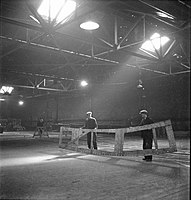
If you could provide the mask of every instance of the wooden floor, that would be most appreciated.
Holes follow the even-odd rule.
[[[116,200],[185,200],[189,199],[190,187],[190,142],[189,138],[176,139],[178,151],[176,152],[153,156],[153,161],[148,163],[142,160],[140,156],[132,157],[119,157],[99,156],[84,154],[58,148],[58,133],[50,133],[50,138],[45,137],[41,138],[38,137],[32,138],[33,132],[0,133],[0,156],[1,160],[0,165],[0,199],[32,199],[39,200],[43,199],[62,200]],[[114,139],[111,135],[100,135],[98,138],[98,147],[112,150]],[[125,148],[130,149],[142,148],[142,140],[137,138],[126,138],[125,143]],[[158,145],[166,146],[166,141],[162,139]],[[86,147],[85,137],[82,142],[82,146]]]

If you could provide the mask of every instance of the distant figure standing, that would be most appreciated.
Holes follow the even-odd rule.
[[[85,121],[84,127],[82,128],[87,129],[97,129],[98,127],[98,125],[96,119],[92,117],[92,111],[91,113],[90,111],[86,113],[87,117]],[[93,135],[93,148],[96,149],[97,149],[97,133],[94,132]],[[88,148],[91,149],[91,132],[88,132],[87,135],[87,140]]]
[[[39,118],[41,119],[37,122],[37,126],[38,130],[42,136],[42,134],[44,126],[44,122],[43,118]]]
[[[153,135],[152,130],[143,130],[142,132],[141,130],[141,134],[143,139],[143,149],[152,149],[153,137]],[[139,114],[141,114],[142,119],[140,125],[140,126],[143,125],[151,124],[154,122],[148,117],[148,113],[147,110],[141,110]],[[152,161],[152,155],[148,155],[144,157],[143,160],[148,161]]]
[[[44,128],[44,122],[43,118],[40,118],[38,122],[37,123],[37,130],[41,138]],[[33,135],[34,138],[36,132],[36,130]]]

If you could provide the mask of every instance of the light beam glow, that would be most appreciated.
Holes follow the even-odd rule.
[[[82,80],[80,84],[82,87],[86,87],[88,84],[88,82],[84,80],[83,81]]]
[[[11,92],[12,92],[14,88],[10,86],[2,86],[1,90],[0,88],[0,93],[5,94],[11,94]]]
[[[21,106],[24,104],[24,101],[21,100],[17,103]]]
[[[145,41],[142,45],[140,49],[143,49],[147,51],[155,52],[155,49],[158,50],[162,47],[160,46],[164,46],[170,39],[168,37],[164,36],[161,37],[160,34],[156,33],[154,33],[150,38],[150,40]]]
[[[34,17],[35,16],[30,15],[29,17],[39,24],[41,23]]]
[[[158,16],[165,18],[173,19],[175,18],[171,15],[168,15],[162,12],[156,12]]]
[[[80,28],[87,30],[94,30],[99,28],[99,24],[95,22],[91,21],[86,21],[88,22],[85,22],[81,24],[80,23]]]
[[[64,21],[63,20],[67,18],[71,13],[75,11],[76,7],[76,2],[71,0],[43,0],[43,1],[38,9],[38,13],[45,19],[48,20],[50,14],[50,19],[51,21],[55,19],[56,17],[56,21],[57,23],[61,22],[64,23]],[[50,1],[50,5],[49,3]],[[49,9],[50,7],[50,11]]]

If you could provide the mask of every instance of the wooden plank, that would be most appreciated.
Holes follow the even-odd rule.
[[[140,150],[128,151],[123,151],[120,155],[116,152],[112,152],[101,150],[90,149],[82,148],[76,148],[76,146],[67,146],[61,145],[60,148],[64,148],[66,149],[75,151],[90,154],[98,155],[105,156],[103,155],[112,156],[138,156],[151,155],[157,155],[167,153],[171,153],[176,151],[176,150],[169,148],[153,149]]]
[[[99,132],[103,132],[114,133],[118,130],[120,129],[121,130],[125,133],[129,133],[145,130],[161,127],[163,127],[171,124],[171,121],[170,120],[166,120],[166,121],[159,122],[147,125],[141,126],[131,127],[127,128],[111,129],[98,129],[96,130],[97,134]],[[62,127],[65,129],[63,130],[70,131],[74,131],[79,129],[76,128]],[[84,129],[82,130],[87,130],[89,132],[92,130],[90,129]]]
[[[76,130],[72,132],[73,134],[73,139],[69,142],[66,144],[62,144],[62,131],[60,131],[60,132],[59,147],[62,148],[66,147],[65,148],[70,145],[76,143],[74,144],[78,145],[78,140],[89,132],[89,129],[74,129]],[[64,130],[66,129],[61,129]]]
[[[158,149],[158,146],[156,133],[156,129],[152,129],[153,134],[153,138],[155,147],[155,149]]]
[[[81,129],[77,128],[61,127],[60,130],[59,147],[64,148],[69,148],[78,151],[82,151],[87,152],[92,154],[101,155],[138,155],[159,154],[167,152],[172,152],[177,151],[176,144],[172,127],[170,119],[165,121],[159,122],[147,125],[134,127],[127,128],[111,129],[96,129],[96,132],[110,132],[115,133],[115,143],[114,152],[110,152],[99,150],[94,150],[93,147],[93,137],[91,137],[91,147],[92,147],[89,151],[89,149],[78,148],[78,142],[79,138],[85,135],[89,132],[95,132],[95,130],[93,129]],[[127,133],[140,131],[145,130],[150,130],[148,129],[152,129],[154,140],[155,145],[155,149],[138,150],[134,151],[123,151],[124,137],[124,133]],[[169,143],[169,148],[158,149],[158,146],[156,132],[155,128],[159,128],[157,127],[164,127],[166,130],[167,135]],[[63,131],[72,131],[72,140],[66,145],[62,144],[62,135]],[[76,145],[74,146],[71,145],[75,143]]]
[[[127,151],[123,151],[123,156],[129,156],[127,155],[131,156],[129,155],[134,156],[140,156],[149,155],[147,154],[152,155],[156,155],[160,154],[169,153],[176,152],[176,150],[171,148],[162,148],[160,149],[149,149],[141,150]]]
[[[168,136],[169,147],[172,149],[177,150],[176,143],[174,136],[173,130],[171,125],[164,127],[166,128],[167,138]]]
[[[67,147],[63,145],[61,145],[60,148],[62,148],[75,151],[83,153],[91,154],[95,155],[99,155],[104,156],[104,155],[113,156],[117,156],[116,152],[112,152],[101,150],[96,150],[94,149],[90,150],[92,149],[81,148],[77,148],[74,146],[67,146]]]
[[[59,141],[59,148],[62,144],[62,140],[63,132],[63,127],[60,128]]]
[[[115,151],[117,155],[121,155],[123,152],[124,138],[124,134],[123,130],[120,129],[119,128],[115,134],[115,142],[114,153]]]

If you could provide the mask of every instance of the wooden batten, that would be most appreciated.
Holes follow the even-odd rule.
[[[174,136],[173,128],[172,127],[171,120],[165,120],[167,121],[163,121],[147,125],[141,126],[124,128],[114,129],[86,129],[76,128],[62,127],[60,128],[59,145],[60,148],[65,148],[73,150],[91,154],[102,155],[121,156],[134,155],[138,156],[139,155],[154,154],[158,154],[177,151],[176,142]],[[88,133],[89,132],[93,133],[94,132],[100,133],[99,132],[115,133],[115,139],[114,152],[109,152],[100,150],[88,149],[78,148],[78,143],[80,138]],[[124,134],[127,133],[131,133],[144,130],[151,130],[152,128],[155,149],[138,150],[132,151],[125,151],[123,150],[124,140]],[[157,140],[156,128],[160,128],[158,127],[163,127],[166,131],[167,136],[169,144],[169,148],[163,148],[159,149],[158,145]],[[62,138],[65,131],[70,132],[72,132],[72,137],[71,141],[66,144],[62,144]],[[92,139],[91,143],[93,143],[93,137],[91,137]]]

